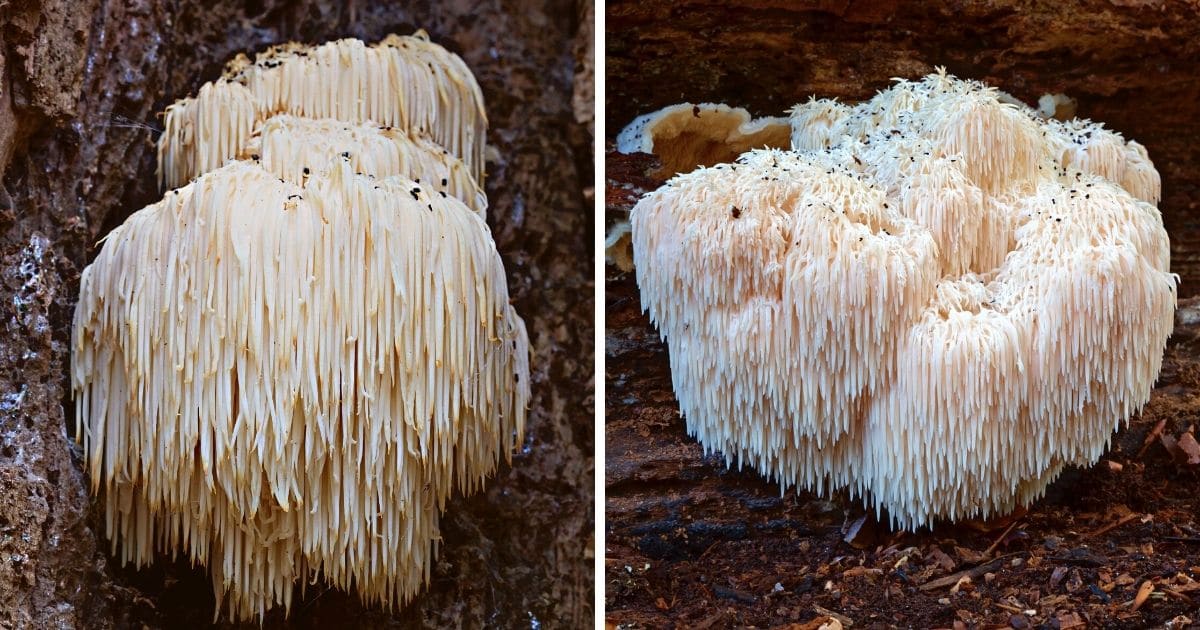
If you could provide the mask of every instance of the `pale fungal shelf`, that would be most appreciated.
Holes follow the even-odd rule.
[[[622,130],[617,139],[617,149],[624,153],[642,152],[655,154],[659,159],[664,173],[668,175],[689,171],[698,166],[707,166],[730,161],[751,148],[771,147],[787,148],[790,129],[787,118],[770,118],[752,119],[748,111],[721,104],[705,103],[701,104],[681,103],[639,117]]]
[[[1035,500],[1066,465],[1095,463],[1116,428],[1148,400],[1173,323],[1177,278],[1169,272],[1169,243],[1156,204],[1160,195],[1159,177],[1142,146],[1091,122],[1043,120],[1034,109],[1003,102],[995,89],[939,73],[915,82],[903,81],[856,106],[816,99],[792,110],[792,148],[751,150],[736,161],[680,175],[641,200],[632,212],[633,252],[642,301],[669,346],[674,387],[689,429],[705,446],[783,483],[821,491],[847,487],[903,528],[917,528],[936,520],[1002,513]]]
[[[269,53],[194,98],[171,107],[160,149],[160,170],[168,184],[183,184],[109,234],[95,262],[83,274],[74,324],[72,375],[79,424],[94,490],[102,493],[113,552],[123,561],[145,566],[160,552],[208,566],[220,610],[234,619],[261,618],[270,606],[292,604],[293,587],[321,578],[391,608],[410,600],[429,578],[443,508],[452,491],[472,492],[521,441],[529,398],[528,340],[523,322],[509,303],[504,269],[483,216],[486,204],[479,181],[484,116],[478,87],[462,61],[418,35],[368,47],[349,39],[309,49],[292,45]],[[254,97],[210,97],[218,89]]]

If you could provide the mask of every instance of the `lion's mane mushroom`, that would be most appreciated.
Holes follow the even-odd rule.
[[[480,88],[462,59],[430,41],[423,30],[411,36],[390,36],[372,46],[355,39],[344,39],[310,48],[290,44],[276,47],[258,55],[252,64],[243,54],[230,63],[223,78],[203,86],[196,97],[184,99],[168,107],[164,119],[165,129],[159,143],[159,181],[168,188],[178,187],[200,174],[218,168],[241,151],[259,123],[275,114],[286,113],[309,118],[330,118],[352,123],[371,123],[399,128],[409,134],[424,134],[464,162],[475,181],[483,181],[483,152],[487,122]]]
[[[638,117],[618,134],[616,149],[623,154],[640,153],[654,154],[661,165],[654,176],[665,178],[700,167],[731,161],[744,152],[756,148],[787,148],[791,129],[787,118],[774,117],[753,119],[747,110],[722,104],[704,103],[700,104],[680,103]],[[607,264],[613,264],[623,271],[630,271],[634,267],[630,252],[630,228],[628,220],[620,220],[607,231],[604,245]]]
[[[814,100],[792,110],[794,151],[752,150],[735,162],[683,174],[641,200],[632,213],[634,259],[643,304],[669,344],[674,387],[690,431],[706,446],[782,482],[820,491],[848,487],[903,528],[917,528],[934,520],[1000,513],[1035,500],[1066,465],[1096,462],[1119,424],[1147,402],[1172,327],[1177,278],[1169,272],[1169,243],[1157,207],[1159,179],[1143,148],[1087,121],[1046,121],[1030,108],[1004,103],[994,89],[939,73],[916,82],[903,81],[858,106]]]
[[[464,165],[432,142],[353,120],[308,120],[287,114],[249,123],[250,132],[219,145],[242,156],[204,173],[133,216],[107,236],[95,262],[84,271],[74,323],[72,374],[79,435],[84,442],[94,491],[104,494],[106,526],[114,554],[141,567],[159,552],[182,555],[209,568],[219,606],[235,619],[261,618],[272,605],[290,607],[296,582],[303,587],[318,576],[388,607],[404,604],[428,580],[445,501],[453,491],[473,492],[521,440],[529,397],[528,342],[523,322],[509,303],[504,269],[482,214],[487,200]],[[241,112],[213,109],[206,112],[211,134],[167,149],[162,156],[204,148],[225,123],[242,129]],[[339,76],[372,76],[354,69],[369,48],[340,42],[341,57],[308,52],[309,57],[346,64]],[[388,95],[367,92],[377,108],[415,119],[399,105],[383,105]],[[305,49],[288,46],[288,58],[305,57]],[[354,82],[338,96],[350,100]]]
[[[244,160],[260,160],[267,170],[288,181],[299,184],[315,170],[334,164],[328,156],[340,155],[348,160],[357,172],[380,178],[401,174],[423,183],[436,194],[444,193],[459,199],[479,214],[481,218],[486,218],[487,199],[481,186],[461,160],[428,138],[410,135],[396,128],[362,124],[350,124],[334,119],[311,119],[287,115],[277,115],[264,121],[237,156]]]

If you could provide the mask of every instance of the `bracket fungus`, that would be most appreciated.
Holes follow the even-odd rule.
[[[708,166],[732,160],[749,149],[763,147],[787,148],[790,129],[788,119],[776,117],[753,119],[747,110],[722,104],[704,103],[700,104],[682,103],[640,116],[622,130],[617,139],[617,149],[623,153],[654,153],[660,160],[663,175],[671,175],[692,170],[698,166]]]
[[[74,320],[72,383],[93,491],[103,493],[105,521],[114,556],[142,567],[162,551],[209,567],[218,604],[233,619],[261,618],[272,605],[291,606],[294,588],[321,577],[341,588],[355,587],[364,601],[395,607],[411,599],[429,578],[443,508],[452,491],[472,492],[521,441],[530,393],[528,341],[523,322],[509,303],[504,267],[483,217],[486,201],[478,181],[484,122],[479,88],[461,60],[417,35],[368,47],[349,39],[309,49],[294,45],[277,48],[169,110],[167,128],[159,144],[160,173],[174,189],[108,234],[95,261],[84,271]]]
[[[901,528],[914,529],[936,521],[1003,513],[1036,500],[1065,466],[1095,463],[1118,426],[1148,400],[1173,323],[1177,278],[1169,272],[1169,242],[1156,204],[1160,194],[1159,177],[1142,146],[1089,121],[1050,121],[977,82],[959,80],[941,71],[918,81],[902,81],[857,106],[816,99],[791,110],[792,148],[752,150],[733,162],[682,174],[643,198],[631,212],[633,253],[643,305],[669,345],[673,384],[690,432],[707,447],[789,485],[825,492],[846,487]]]

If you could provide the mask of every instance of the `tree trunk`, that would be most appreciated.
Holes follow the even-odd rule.
[[[154,176],[154,143],[162,127],[155,113],[219,76],[225,60],[291,39],[314,43],[349,35],[371,41],[424,27],[435,40],[463,56],[483,87],[491,124],[488,140],[500,158],[488,167],[489,221],[508,270],[511,294],[533,340],[534,392],[525,447],[474,497],[453,499],[443,518],[443,539],[428,591],[396,615],[361,607],[354,595],[311,586],[286,620],[278,609],[268,616],[266,626],[459,626],[580,625],[591,620],[592,444],[592,274],[588,215],[591,169],[590,107],[572,107],[572,94],[590,84],[590,3],[557,1],[372,3],[317,1],[0,0],[0,315],[0,627],[190,627],[213,618],[213,597],[206,571],[164,558],[142,571],[121,567],[107,555],[108,543],[72,438],[74,419],[67,374],[71,320],[81,270],[96,253],[96,241],[137,209],[159,198]]]

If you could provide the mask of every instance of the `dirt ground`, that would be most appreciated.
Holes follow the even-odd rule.
[[[605,617],[610,626],[633,628],[816,628],[834,618],[845,628],[1099,628],[1200,627],[1200,457],[1193,442],[1200,411],[1200,302],[1184,298],[1151,402],[1114,437],[1111,450],[1093,468],[1067,470],[1031,508],[1005,518],[939,525],[913,534],[890,532],[844,493],[825,498],[780,488],[750,471],[732,470],[688,436],[672,391],[666,349],[642,312],[633,275],[606,267],[606,486]],[[1079,111],[1145,144],[1164,178],[1162,212],[1173,243],[1172,268],[1181,275],[1181,298],[1200,292],[1196,209],[1200,201],[1199,105],[1190,95],[1200,94],[1195,6],[1161,2],[965,3],[753,3],[745,7],[701,2],[661,3],[650,0],[608,4],[606,222],[622,221],[641,194],[658,186],[653,158],[614,154],[611,138],[636,115],[676,102],[724,102],[748,107],[754,115],[774,115],[811,94],[853,101],[868,97],[894,76],[916,77],[941,64],[960,76],[983,79],[1030,102],[1043,93],[1065,93],[1078,100]]]
[[[308,0],[195,1],[189,0],[0,0],[0,628],[205,628],[213,617],[212,588],[205,570],[163,557],[146,570],[123,569],[108,557],[102,516],[88,492],[78,450],[66,429],[74,424],[67,377],[70,325],[80,271],[95,253],[95,242],[135,210],[159,198],[154,175],[154,142],[162,128],[156,113],[218,76],[229,58],[292,39],[312,43],[350,35],[375,42],[387,33],[409,34],[419,27],[465,59],[482,86],[490,120],[488,177],[489,221],[508,274],[510,293],[531,334],[532,399],[524,447],[475,496],[453,498],[442,521],[442,541],[429,588],[405,609],[392,613],[361,606],[355,596],[312,584],[286,619],[279,609],[267,616],[264,627],[578,627],[591,624],[594,587],[593,333],[594,285],[591,251],[592,229],[591,3],[573,1],[395,2]]]

